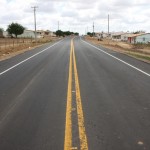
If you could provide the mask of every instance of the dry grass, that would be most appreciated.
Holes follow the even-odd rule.
[[[98,41],[97,38],[94,38],[87,36],[86,35],[85,39],[95,44],[100,45],[102,46],[118,52],[126,54],[137,58],[150,63],[150,45],[143,44],[141,45],[138,44],[134,45],[123,42],[115,41],[113,41],[109,39],[103,39],[102,41]]]
[[[4,38],[0,38],[0,60],[2,60],[10,57],[20,53],[24,52],[28,50],[30,50],[34,47],[41,45],[45,43],[51,42],[59,39],[56,37],[44,37],[46,38],[38,39],[35,43],[35,40],[33,39],[24,39],[22,38],[18,39]]]

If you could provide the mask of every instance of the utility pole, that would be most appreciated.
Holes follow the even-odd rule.
[[[108,38],[109,36],[109,13],[108,15]]]
[[[94,21],[93,23],[93,38],[94,36]]]
[[[58,31],[59,29],[59,20],[58,22]]]
[[[33,8],[34,14],[34,20],[35,32],[35,40],[37,43],[37,38],[36,25],[36,9],[39,7],[35,6],[30,8]]]

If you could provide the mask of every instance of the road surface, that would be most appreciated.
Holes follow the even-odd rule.
[[[122,54],[90,44],[80,37],[74,38],[66,38],[55,43],[50,43],[25,53],[4,61],[0,61],[0,150],[70,150],[72,149],[83,150],[150,150],[150,65],[143,62]]]

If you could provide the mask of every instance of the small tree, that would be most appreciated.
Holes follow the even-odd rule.
[[[64,31],[58,30],[56,32],[56,36],[63,36],[64,35],[63,32]]]
[[[0,37],[3,37],[3,30],[4,32],[3,28],[0,28]]]
[[[78,36],[79,36],[79,33],[76,32],[75,35]]]
[[[0,28],[0,32],[3,32],[5,30],[2,28]]]
[[[137,31],[132,33],[135,34],[145,33],[145,31],[141,30]]]
[[[88,32],[87,31],[87,35],[92,36],[93,34],[94,33]]]
[[[17,36],[23,33],[25,29],[23,26],[17,23],[12,23],[9,25],[8,26],[7,30],[9,34],[12,34],[10,35],[14,34],[16,37],[17,39]]]

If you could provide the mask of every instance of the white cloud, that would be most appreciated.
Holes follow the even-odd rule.
[[[17,22],[23,25],[29,29],[34,29],[33,14],[33,9],[31,9],[31,6],[38,6],[37,13],[37,27],[40,29],[44,29],[57,30],[58,26],[58,20],[60,23],[60,30],[75,30],[76,32],[85,33],[85,29],[92,32],[92,25],[95,21],[95,31],[107,31],[107,17],[110,13],[110,31],[115,31],[122,30],[127,31],[144,30],[150,33],[150,29],[149,27],[150,23],[149,18],[150,14],[149,10],[150,6],[149,0],[124,0],[126,1],[118,0],[107,0],[109,1],[103,0],[99,1],[87,0],[28,0],[24,1],[18,0],[0,0],[0,11],[1,9],[0,18],[0,27],[6,29],[8,24],[12,22]]]

